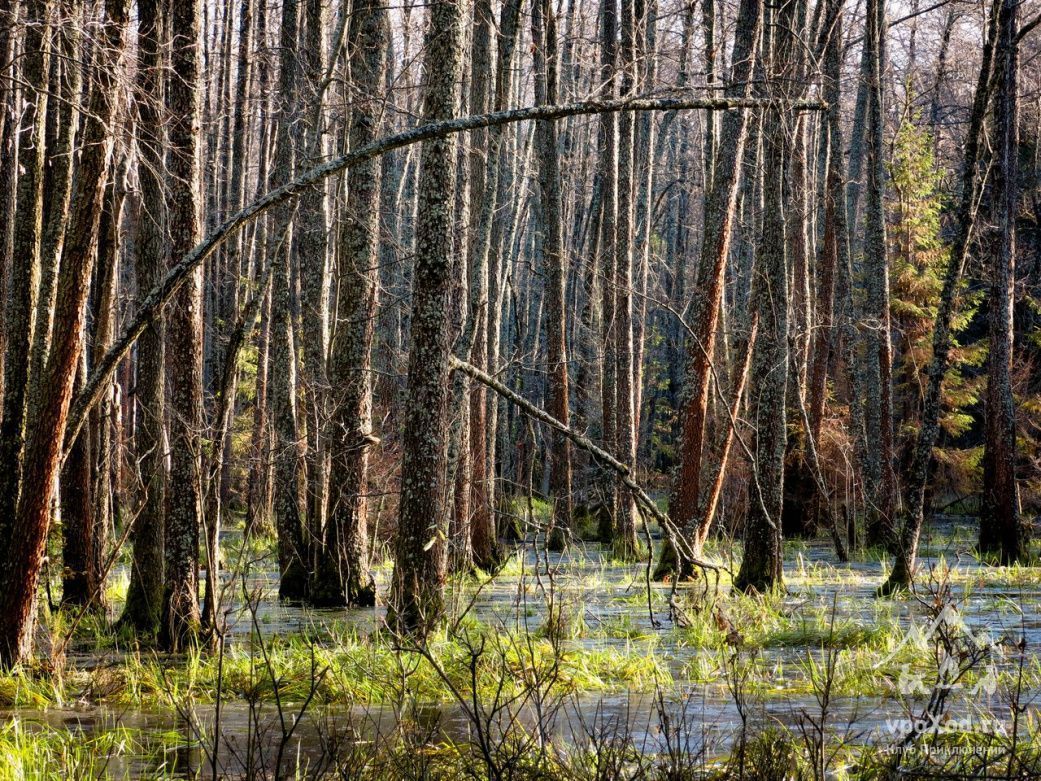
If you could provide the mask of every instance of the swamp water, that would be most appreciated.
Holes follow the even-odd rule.
[[[225,652],[220,660],[170,660],[114,643],[100,650],[87,639],[77,639],[70,651],[61,687],[37,692],[29,675],[3,682],[0,779],[51,777],[43,768],[57,757],[68,777],[196,778],[350,777],[367,753],[388,751],[388,736],[406,734],[405,757],[469,751],[482,725],[473,713],[486,707],[485,729],[523,733],[528,750],[580,754],[622,744],[641,756],[679,754],[709,772],[747,735],[778,729],[803,742],[819,731],[833,755],[826,775],[842,778],[846,757],[868,745],[882,751],[904,738],[926,707],[943,663],[935,630],[937,590],[893,601],[875,598],[883,566],[874,560],[838,565],[824,543],[796,544],[785,555],[786,594],[760,600],[728,594],[727,577],[678,586],[645,583],[645,568],[608,561],[596,545],[559,558],[518,548],[506,570],[492,581],[452,587],[450,601],[460,635],[491,638],[479,673],[469,666],[469,645],[446,641],[425,658],[413,653],[401,664],[381,627],[384,610],[319,611],[277,603],[275,573],[251,574],[227,590]],[[987,568],[971,557],[972,529],[949,523],[924,541],[923,569],[947,586],[961,632],[989,638],[997,649],[949,688],[942,720],[964,732],[1012,729],[1007,694],[1015,688],[1021,724],[1033,723],[1041,672],[1034,650],[1041,644],[1041,568]],[[670,596],[683,610],[683,621],[670,621]],[[32,775],[34,750],[41,750],[40,776]]]

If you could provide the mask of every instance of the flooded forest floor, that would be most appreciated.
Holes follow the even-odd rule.
[[[970,519],[954,519],[927,530],[917,593],[882,599],[874,595],[887,565],[883,557],[866,552],[840,565],[826,542],[787,542],[784,593],[753,597],[731,591],[729,573],[680,584],[648,582],[646,563],[619,563],[597,544],[579,544],[563,555],[547,554],[535,540],[518,546],[497,576],[452,580],[448,624],[422,648],[393,637],[383,624],[384,608],[320,611],[278,602],[274,560],[243,548],[227,566],[220,622],[227,627],[215,648],[181,657],[162,656],[109,628],[123,600],[120,585],[110,588],[107,617],[42,611],[40,649],[68,647],[63,659],[0,678],[0,779],[52,778],[633,779],[950,777],[955,771],[976,777],[1037,778],[1041,752],[1036,700],[1041,682],[1041,567],[990,567],[972,555],[976,532]],[[715,561],[736,562],[741,551],[718,543],[710,551]],[[390,566],[376,568],[380,592],[387,592]]]

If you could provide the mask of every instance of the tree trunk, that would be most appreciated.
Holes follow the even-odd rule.
[[[706,195],[705,222],[699,270],[700,300],[695,301],[694,333],[689,337],[687,386],[680,413],[682,421],[681,462],[675,494],[674,518],[682,533],[689,538],[704,537],[697,529],[705,520],[698,517],[703,462],[707,456],[705,446],[712,365],[719,321],[727,259],[748,132],[749,118],[747,111],[735,111],[724,116],[711,187]],[[750,91],[751,76],[762,29],[763,0],[742,0],[739,10],[732,56],[733,72],[726,93],[728,97],[747,97]]]
[[[36,318],[38,289],[40,280],[44,201],[45,125],[49,93],[47,80],[50,67],[49,1],[32,0],[24,4],[22,22],[24,29],[21,78],[26,85],[18,137],[18,169],[16,196],[17,209],[14,219],[12,259],[8,280],[4,327],[5,340],[3,413],[0,419],[0,538],[7,539],[15,515],[22,478],[24,431],[33,325]],[[11,121],[18,122],[17,113]]]
[[[164,418],[165,396],[164,319],[160,314],[142,333],[138,343],[135,386],[138,409],[134,442],[142,489],[141,506],[133,527],[130,583],[121,623],[145,634],[158,633],[162,609],[165,550],[165,495]],[[139,119],[138,174],[140,193],[140,214],[137,221],[135,271],[137,290],[141,292],[153,289],[160,281],[167,263],[166,225],[165,221],[166,203],[160,173],[164,169],[165,126],[158,109],[165,93],[161,68],[161,37],[165,25],[163,4],[157,0],[138,0],[138,82],[134,97]]]
[[[287,204],[278,210],[274,222],[274,230],[269,237],[269,252],[274,253],[273,262],[270,363],[268,385],[271,421],[274,431],[274,510],[278,540],[278,553],[280,576],[279,597],[297,601],[306,597],[307,575],[307,559],[301,520],[299,419],[298,414],[296,364],[291,304],[292,225],[293,207]],[[287,181],[292,177],[294,165],[292,126],[299,116],[294,104],[297,100],[295,51],[297,46],[298,8],[297,0],[283,0],[280,37],[281,61],[278,101],[280,101],[273,175],[275,181]]]
[[[902,528],[893,568],[887,580],[880,588],[881,594],[891,594],[909,587],[913,579],[920,533],[924,522],[928,481],[934,446],[938,436],[942,386],[953,344],[952,323],[957,310],[958,290],[967,259],[979,193],[980,184],[977,170],[989,97],[994,49],[998,33],[998,5],[995,1],[992,9],[966,137],[961,176],[961,191],[956,220],[956,228],[933,331],[933,355],[927,372],[929,381],[922,405],[922,418],[907,480],[908,509]]]
[[[424,635],[441,619],[446,568],[444,539],[448,514],[446,481],[449,378],[449,300],[452,272],[450,197],[454,190],[454,142],[446,137],[423,143],[420,165],[410,348],[409,353],[398,529],[394,542],[395,562],[391,591],[392,625],[401,631]],[[456,84],[460,76],[462,3],[458,0],[435,0],[429,7],[430,16],[425,41],[425,88],[423,114],[426,121],[447,120],[456,114]]]
[[[871,0],[867,6],[868,22],[865,45],[869,46],[867,122],[868,127],[867,176],[864,237],[865,315],[868,321],[864,330],[865,429],[872,434],[868,442],[865,481],[870,488],[867,539],[869,545],[880,545],[896,550],[894,521],[899,502],[895,470],[895,440],[893,412],[892,357],[889,274],[884,201],[886,179],[882,69],[885,56],[886,25],[883,0]]]
[[[539,120],[534,128],[539,177],[539,201],[543,256],[541,265],[546,276],[547,392],[547,412],[565,425],[569,425],[568,380],[565,319],[567,266],[563,233],[563,208],[556,124],[550,120]],[[571,539],[571,455],[568,441],[559,431],[549,431],[548,453],[549,487],[551,507],[549,546],[551,550],[563,550]],[[537,0],[532,12],[532,37],[534,42],[535,98],[537,104],[551,104],[557,101],[558,68],[556,22],[552,5],[548,0]]]
[[[753,281],[753,305],[760,326],[754,347],[749,397],[754,436],[750,507],[745,523],[742,564],[734,584],[737,589],[765,593],[782,584],[782,516],[785,451],[787,442],[786,403],[790,365],[788,326],[789,298],[786,250],[788,246],[784,188],[786,161],[800,162],[791,156],[790,138],[794,135],[795,123],[778,108],[768,108],[763,119],[763,214]],[[772,46],[766,57],[765,69],[777,81],[785,77],[790,67],[798,29],[795,12],[800,0],[785,0],[774,12],[776,22],[768,27]]]
[[[165,541],[165,579],[163,613],[158,641],[166,650],[179,651],[194,642],[200,619],[198,596],[199,542],[202,505],[202,269],[194,271],[174,298],[167,324],[166,358],[170,400],[170,484],[177,487],[167,494]],[[167,206],[172,259],[178,259],[196,245],[201,235],[198,153],[200,111],[198,91],[199,76],[199,1],[170,0],[168,8],[171,37],[171,77],[167,83],[166,102],[168,112],[170,181]]]
[[[983,465],[983,495],[981,507],[979,548],[984,554],[995,554],[1003,565],[1021,561],[1027,553],[1023,527],[1019,517],[1019,503],[1016,479],[1016,415],[1011,376],[1014,342],[1013,318],[1016,256],[1016,220],[1018,208],[1017,172],[1018,168],[1018,17],[1019,1],[1001,0],[998,18],[999,35],[995,55],[993,116],[995,165],[992,170],[993,181],[990,200],[995,226],[990,252],[990,281],[988,318],[989,336]]]
[[[377,245],[381,167],[375,159],[350,171],[347,177],[347,201],[340,231],[337,325],[332,345],[330,376],[336,394],[332,425],[329,515],[310,592],[311,603],[324,606],[375,604],[375,586],[368,569],[367,499],[369,450],[374,441],[371,416],[372,395],[371,354],[378,295]],[[378,100],[386,64],[388,25],[385,9],[374,2],[354,4],[348,30],[349,67],[355,92],[352,96],[348,140],[350,148],[357,148],[373,141],[378,120]]]
[[[82,349],[85,308],[96,247],[100,212],[114,139],[107,133],[114,108],[116,62],[107,59],[119,57],[129,13],[129,0],[106,0],[106,21],[87,114],[82,136],[83,143],[58,288],[53,339],[40,394],[29,411],[24,466],[24,482],[35,489],[19,493],[17,513],[0,565],[0,613],[5,619],[0,626],[0,668],[7,668],[26,659],[30,651],[35,601],[49,524],[52,487],[59,469],[74,381]]]

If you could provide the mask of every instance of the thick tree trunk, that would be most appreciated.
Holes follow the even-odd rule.
[[[763,213],[753,280],[753,307],[758,320],[758,333],[753,350],[749,400],[754,440],[749,512],[745,520],[743,558],[734,586],[742,590],[764,593],[782,584],[782,518],[785,453],[787,441],[786,400],[789,384],[789,296],[786,251],[789,245],[784,192],[786,165],[801,162],[790,154],[796,121],[775,108],[768,108],[763,118]],[[785,0],[774,12],[774,23],[768,27],[772,45],[764,58],[766,72],[778,83],[788,75],[798,34],[797,10],[800,0]]]
[[[367,499],[369,450],[374,441],[371,416],[372,393],[371,354],[378,295],[378,214],[381,168],[375,159],[351,170],[347,177],[347,202],[340,233],[337,324],[332,346],[330,377],[335,392],[332,428],[329,514],[310,591],[310,601],[317,605],[372,605],[375,601],[375,587],[368,569]],[[372,142],[378,121],[379,99],[386,59],[388,36],[387,12],[375,2],[360,2],[353,5],[348,32],[349,64],[353,89],[348,141],[351,149]]]
[[[106,17],[101,52],[95,72],[83,134],[83,143],[58,288],[53,341],[40,394],[29,409],[24,465],[24,482],[35,489],[19,493],[17,513],[0,562],[0,613],[5,619],[0,625],[0,667],[7,668],[27,658],[31,648],[34,607],[50,518],[51,489],[59,469],[74,380],[81,353],[86,303],[96,247],[100,213],[113,142],[108,130],[114,107],[116,63],[107,59],[119,57],[129,14],[129,0],[106,0]]]
[[[1015,0],[1001,0],[998,15],[999,32],[995,55],[993,117],[995,165],[992,170],[993,179],[991,205],[995,218],[990,254],[990,283],[988,316],[989,342],[983,465],[983,494],[981,507],[979,548],[983,553],[995,554],[1003,565],[1021,561],[1027,553],[1024,532],[1019,516],[1019,500],[1016,479],[1016,413],[1011,380],[1014,340],[1013,320],[1016,255],[1016,222],[1018,207],[1017,177],[1019,148],[1018,75],[1018,11],[1020,3]]]
[[[200,619],[198,596],[199,542],[202,506],[202,268],[195,270],[175,296],[167,323],[166,361],[169,381],[170,421],[170,484],[177,488],[167,493],[165,541],[165,576],[163,614],[158,641],[166,650],[179,651],[194,642]],[[171,75],[167,87],[170,180],[167,205],[172,259],[177,259],[192,249],[201,237],[198,153],[200,110],[198,88],[200,73],[198,42],[199,1],[171,0],[168,8],[171,37]]]
[[[130,584],[121,622],[144,634],[158,633],[162,609],[165,550],[165,498],[164,417],[165,397],[164,318],[160,315],[143,331],[138,343],[135,385],[137,408],[134,448],[139,465],[142,490],[141,505],[131,536],[132,546]],[[163,5],[159,0],[138,0],[138,82],[134,97],[139,120],[138,171],[140,206],[135,243],[137,253],[134,265],[138,293],[152,290],[160,281],[167,263],[166,225],[165,220],[166,204],[160,173],[164,169],[165,127],[159,109],[165,93],[161,68],[161,32],[164,26]]]
[[[0,419],[0,538],[7,539],[15,515],[22,478],[23,448],[30,356],[40,279],[44,200],[45,125],[49,93],[47,80],[50,67],[49,1],[45,0],[25,2],[21,21],[24,26],[21,79],[26,84],[18,142],[17,210],[14,219],[13,243],[3,326],[5,339],[3,415]]]
[[[440,620],[443,607],[443,591],[446,569],[445,538],[448,509],[446,480],[449,380],[449,300],[452,272],[450,196],[454,191],[454,142],[446,137],[425,142],[421,150],[411,324],[398,529],[394,544],[395,561],[390,602],[393,613],[391,625],[404,632],[425,634]],[[457,106],[456,85],[460,75],[462,0],[435,0],[429,7],[430,14],[425,41],[425,87],[423,115],[428,122],[453,118]]]

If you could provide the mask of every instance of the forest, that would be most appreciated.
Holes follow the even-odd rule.
[[[1041,0],[277,0],[2,0],[0,25],[0,781],[106,779],[609,781],[1041,778],[1041,385]]]

